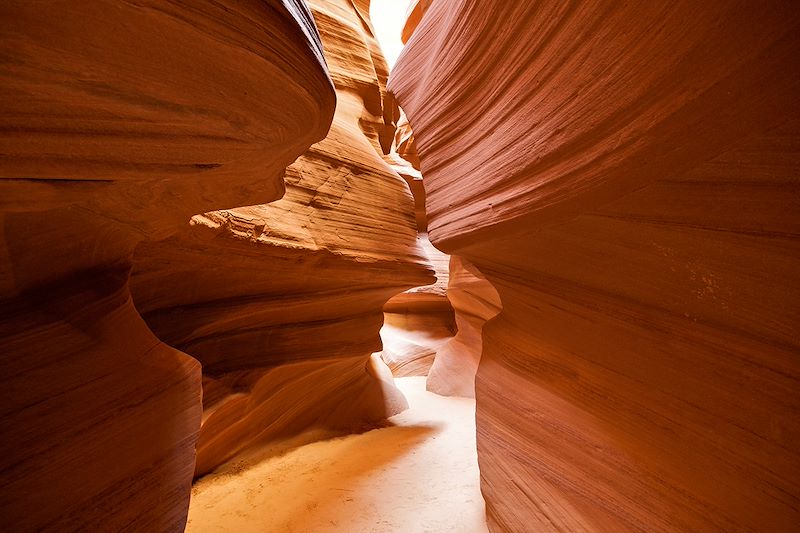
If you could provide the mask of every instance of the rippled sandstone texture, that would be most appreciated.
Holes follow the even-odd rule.
[[[139,241],[162,239],[181,230],[193,214],[281,197],[283,169],[328,131],[336,98],[327,73],[316,29],[304,4],[298,0],[194,2],[191,8],[172,1],[33,2],[8,0],[0,4],[0,391],[3,424],[0,439],[0,529],[7,531],[183,531],[201,416],[201,368],[195,359],[165,344],[145,324],[133,305],[127,284],[133,251]]]
[[[417,243],[412,199],[406,183],[381,159],[380,137],[394,134],[391,111],[385,123],[383,105],[387,67],[372,35],[366,2],[353,4],[344,0],[310,1],[336,91],[337,105],[330,133],[286,169],[286,196],[275,203],[218,211],[194,217],[187,230],[164,241],[144,243],[137,251],[132,288],[137,307],[158,337],[197,358],[203,365],[204,411],[198,446],[196,475],[205,474],[251,444],[291,436],[313,426],[335,429],[357,428],[388,417],[408,407],[380,358],[369,355],[380,350],[381,308],[390,297],[410,287],[434,282],[425,252]]]
[[[800,521],[800,460],[798,327],[800,323],[799,242],[800,110],[797,105],[800,14],[792,2],[555,3],[468,0],[464,2],[433,2],[408,43],[388,83],[412,125],[426,185],[430,240],[440,249],[464,257],[480,269],[501,295],[503,311],[483,328],[484,349],[476,381],[478,452],[489,523],[493,531],[792,531]]]

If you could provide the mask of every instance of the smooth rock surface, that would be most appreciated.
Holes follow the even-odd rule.
[[[501,306],[499,295],[491,284],[473,264],[458,256],[449,256],[449,273],[447,291],[447,297],[452,306],[457,330],[456,335],[437,348],[432,365],[427,375],[426,389],[439,395],[452,396],[475,397],[475,379],[482,352],[482,329],[484,324],[500,312]]]
[[[419,162],[413,147],[413,132],[401,111],[391,151],[383,157],[389,164],[408,184],[414,199],[414,210],[418,234],[417,238],[435,271],[436,282],[428,286],[415,287],[393,297],[384,305],[384,325],[380,332],[384,347],[380,355],[395,376],[426,376],[431,367],[436,353],[455,333],[456,327],[452,306],[447,298],[449,256],[436,249],[430,242],[427,233],[427,217],[425,209],[425,192],[422,176],[418,169]]]
[[[215,209],[277,199],[283,193],[282,170],[313,143],[325,136],[333,115],[335,96],[312,19],[303,2],[288,0],[256,3],[236,0],[196,3],[190,8],[176,1],[35,2],[10,0],[0,3],[0,318],[0,406],[3,422],[0,437],[0,529],[4,531],[183,531],[201,418],[201,374],[197,360],[161,342],[142,320],[132,302],[127,283],[134,249],[141,240],[162,239],[188,226],[191,215]]]
[[[394,376],[424,376],[428,374],[438,350],[453,337],[456,331],[455,318],[447,293],[449,274],[448,269],[449,257],[433,247],[425,233],[419,233],[418,240],[435,272],[436,282],[430,285],[412,288],[389,299],[384,306],[384,324],[380,331],[383,347],[381,355]]]
[[[389,86],[411,122],[426,188],[430,238],[436,247],[473,262],[499,292],[503,311],[483,328],[483,353],[476,380],[478,452],[490,530],[500,531],[795,531],[800,519],[800,386],[798,327],[800,323],[800,200],[800,110],[799,106],[800,13],[793,2],[740,3],[720,2],[624,3],[604,1],[583,4],[470,0],[462,2],[433,2],[412,35],[393,72]]]

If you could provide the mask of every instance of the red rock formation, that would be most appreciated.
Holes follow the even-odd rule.
[[[7,531],[49,530],[68,531],[181,531],[185,522],[200,416],[200,369],[196,360],[162,343],[146,326],[130,301],[128,277],[133,249],[140,240],[165,238],[188,224],[191,215],[214,209],[276,199],[282,194],[282,170],[312,143],[324,137],[333,115],[334,95],[314,25],[303,3],[285,0],[256,3],[239,0],[194,3],[191,8],[173,1],[30,2],[10,0],[0,3],[0,76],[0,310],[0,387],[2,398],[0,529]]]
[[[421,234],[427,234],[427,218],[425,207],[425,193],[422,175],[419,170],[419,160],[413,135],[405,115],[401,113],[397,126],[391,152],[385,156],[385,159],[396,172],[407,181],[414,198],[416,222],[418,230]],[[429,242],[427,235],[424,239]]]
[[[439,349],[455,335],[455,322],[452,308],[447,296],[449,257],[433,247],[427,238],[427,234],[420,233],[418,239],[424,250],[429,261],[435,267],[436,283],[427,286],[415,287],[393,297],[384,305],[384,324],[380,331],[383,344],[382,359],[386,362],[394,376],[426,376]]]
[[[415,140],[405,114],[401,112],[393,145],[393,151],[385,157],[397,172],[408,182],[415,200],[415,213],[421,240],[425,243],[429,258],[436,267],[437,283],[432,286],[413,289],[392,298],[385,307],[385,324],[381,333],[384,346],[382,356],[395,375],[428,375],[427,389],[442,395],[474,397],[474,380],[481,353],[481,328],[488,319],[496,315],[500,307],[499,297],[493,287],[475,267],[462,259],[444,254],[431,245],[427,233],[426,197]],[[428,293],[428,300],[419,297]]]
[[[407,19],[401,34],[401,39],[404,45],[406,44],[422,19],[425,13],[431,5],[433,0],[411,0],[409,3]]]
[[[384,347],[381,356],[395,376],[427,376],[437,352],[455,333],[455,322],[452,308],[447,298],[449,256],[432,247],[427,234],[427,216],[425,210],[425,192],[412,132],[406,119],[401,111],[391,151],[383,157],[390,165],[408,184],[414,198],[414,209],[419,241],[435,270],[436,284],[413,288],[391,298],[384,307],[384,325],[380,332]]]
[[[219,211],[194,217],[191,228],[167,240],[145,243],[137,250],[132,288],[137,306],[159,338],[199,359],[204,369],[204,414],[198,449],[196,475],[205,474],[251,444],[293,435],[314,425],[341,430],[379,420],[408,407],[379,358],[369,356],[380,349],[381,307],[391,296],[410,287],[433,282],[425,252],[417,246],[412,200],[405,182],[382,161],[379,139],[390,126],[383,122],[386,65],[371,34],[367,12],[345,1],[325,0],[311,3],[339,100],[328,137],[310,149],[286,170],[286,197],[274,203]]]
[[[469,0],[433,3],[400,57],[389,85],[411,121],[425,179],[431,241],[440,249],[465,257],[484,273],[501,296],[503,311],[484,328],[484,350],[476,382],[479,461],[490,526],[494,531],[792,531],[800,521],[800,459],[798,327],[800,320],[799,245],[800,110],[797,105],[800,14],[793,2],[772,1],[755,5],[720,2],[624,3],[605,1],[584,4]]]
[[[430,391],[441,395],[452,396],[475,397],[475,377],[482,353],[482,339],[481,332],[484,324],[499,313],[501,306],[499,295],[492,285],[474,266],[464,259],[457,256],[450,256],[447,297],[455,313],[457,332],[455,336],[437,349],[434,360],[428,374],[426,388]]]

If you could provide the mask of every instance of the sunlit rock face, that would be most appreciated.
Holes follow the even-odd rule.
[[[484,346],[476,383],[479,462],[490,527],[495,531],[792,531],[800,521],[800,459],[798,327],[800,323],[799,242],[800,109],[797,105],[800,14],[792,2],[772,2],[747,7],[723,2],[621,3],[608,1],[579,4],[497,1],[434,2],[411,37],[388,84],[412,125],[426,186],[430,239],[438,248],[468,259],[494,285],[502,301],[502,311],[483,328]]]
[[[384,156],[385,161],[407,182],[414,198],[415,216],[418,231],[422,234],[427,234],[427,218],[425,204],[425,192],[422,175],[419,169],[419,160],[413,134],[405,116],[401,110],[397,125],[391,151]],[[429,242],[426,235],[423,239]]]
[[[432,366],[436,352],[454,336],[456,329],[453,309],[447,297],[449,274],[448,268],[450,257],[437,249],[430,243],[427,233],[427,218],[425,210],[425,192],[412,132],[405,116],[401,110],[390,153],[384,155],[384,159],[407,183],[414,198],[414,212],[419,242],[435,272],[436,282],[430,285],[412,288],[391,298],[384,306],[384,325],[381,330],[383,349],[380,355],[395,376],[426,376]]]
[[[133,250],[140,241],[165,238],[180,231],[193,215],[214,209],[274,200],[281,197],[283,169],[329,130],[336,97],[326,70],[316,29],[303,2],[290,0],[255,3],[233,0],[194,3],[192,9],[173,1],[50,3],[8,0],[0,3],[0,74],[0,360],[2,402],[0,529],[7,531],[183,531],[201,416],[201,367],[195,359],[161,342],[141,319],[130,298],[128,278]]]
[[[419,24],[428,8],[432,5],[433,0],[410,0],[407,13],[407,18],[401,34],[401,40],[405,45],[413,34],[416,28]]]
[[[449,273],[447,289],[447,297],[453,309],[457,332],[455,336],[439,347],[427,376],[426,389],[441,395],[450,396],[475,397],[475,378],[482,352],[482,329],[485,323],[499,313],[501,306],[499,295],[492,285],[475,266],[459,256],[449,256]]]
[[[430,263],[435,268],[436,282],[430,285],[413,288],[392,297],[384,306],[384,324],[380,331],[383,348],[381,356],[396,377],[427,375],[440,348],[446,344],[456,332],[454,313],[447,295],[449,273],[448,269],[449,257],[433,247],[428,239],[427,234],[420,233],[418,239]]]
[[[417,244],[413,201],[406,183],[381,159],[380,136],[393,135],[393,122],[384,120],[386,66],[371,32],[367,8],[344,0],[309,2],[318,26],[338,101],[329,135],[306,152],[286,170],[286,196],[275,203],[223,210],[195,216],[185,232],[162,241],[146,243],[137,249],[132,285],[134,299],[148,324],[160,338],[197,358],[203,364],[203,423],[199,439],[196,475],[206,473],[251,444],[287,437],[313,426],[344,430],[386,418],[408,406],[381,360],[369,354],[381,350],[382,305],[396,293],[435,281],[424,250]]]

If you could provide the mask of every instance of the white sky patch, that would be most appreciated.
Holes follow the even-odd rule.
[[[406,18],[406,13],[410,0],[371,0],[370,16],[377,38],[390,69],[392,68],[403,47],[401,40],[401,34]]]

